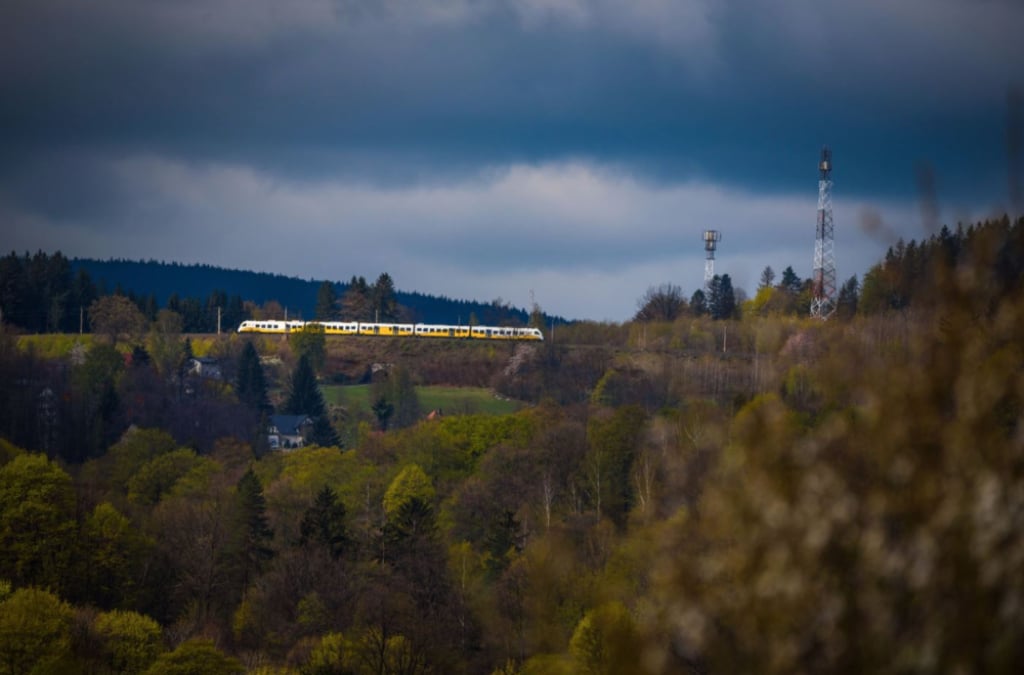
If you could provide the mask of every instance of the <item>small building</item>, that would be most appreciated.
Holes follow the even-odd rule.
[[[189,360],[188,367],[188,374],[195,375],[203,378],[218,379],[222,379],[222,374],[221,367],[217,359],[209,357],[194,357]]]
[[[287,449],[303,447],[305,443],[305,438],[312,428],[313,421],[308,415],[271,415],[267,432],[268,445],[272,449]]]

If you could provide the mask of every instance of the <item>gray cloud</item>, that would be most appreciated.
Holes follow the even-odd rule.
[[[700,183],[651,185],[611,168],[586,164],[518,165],[480,174],[475,179],[441,186],[378,187],[333,181],[287,182],[244,166],[193,164],[153,157],[97,161],[89,170],[117,189],[116,207],[91,216],[43,215],[15,207],[8,195],[0,194],[0,218],[16,225],[15,249],[43,246],[79,256],[151,258],[259,269],[309,278],[344,280],[355,273],[371,277],[386,269],[401,287],[458,297],[503,298],[521,304],[528,303],[531,289],[548,310],[575,317],[622,320],[634,312],[634,300],[651,284],[672,280],[691,292],[700,285],[704,266],[699,232],[709,227],[724,231],[718,268],[752,290],[762,267],[793,265],[803,277],[809,275],[817,194],[811,189],[798,196],[763,196]],[[837,199],[837,241],[842,275],[859,274],[883,252],[886,242],[864,237],[856,226],[863,204]],[[883,204],[885,219],[900,232],[917,237],[913,207]]]

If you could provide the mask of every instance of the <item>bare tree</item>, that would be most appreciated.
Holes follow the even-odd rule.
[[[687,308],[687,303],[681,287],[670,283],[664,283],[657,287],[651,286],[637,302],[638,310],[634,318],[635,321],[673,321],[684,313]]]

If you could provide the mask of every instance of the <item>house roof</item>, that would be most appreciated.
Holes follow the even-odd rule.
[[[272,415],[270,418],[271,427],[276,428],[278,433],[285,435],[302,435],[301,427],[312,420],[306,415]]]

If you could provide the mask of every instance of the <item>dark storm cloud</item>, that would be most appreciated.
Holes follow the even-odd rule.
[[[337,279],[389,270],[405,288],[456,295],[509,295],[544,284],[553,309],[567,315],[624,318],[646,285],[672,279],[694,288],[703,266],[698,234],[706,226],[726,230],[722,265],[732,257],[734,277],[752,287],[761,267],[809,264],[820,144],[832,144],[836,158],[837,249],[848,273],[862,272],[886,243],[853,239],[859,212],[873,206],[898,233],[915,237],[918,168],[929,167],[943,215],[975,214],[1005,198],[1004,101],[1024,62],[1024,4],[1013,0],[817,0],[293,0],[13,0],[4,6],[0,37],[0,220],[14,224],[13,246],[61,248],[72,255],[163,257]]]
[[[793,187],[806,176],[806,156],[830,141],[849,166],[873,165],[872,170],[846,174],[847,188],[863,192],[911,190],[914,163],[928,160],[949,168],[956,185],[981,182],[1001,167],[1000,102],[1024,54],[1010,27],[1024,23],[1019,3],[939,0],[893,3],[631,2],[296,2],[283,9],[265,2],[108,2],[20,2],[3,32],[4,141],[16,152],[33,153],[40,145],[74,143],[140,149],[194,158],[240,161],[283,173],[336,173],[366,176],[375,156],[405,158],[404,171],[381,161],[380,178],[417,179],[440,171],[571,156],[632,165],[654,178],[697,176],[774,189]],[[957,169],[965,164],[982,165],[982,171]]]

